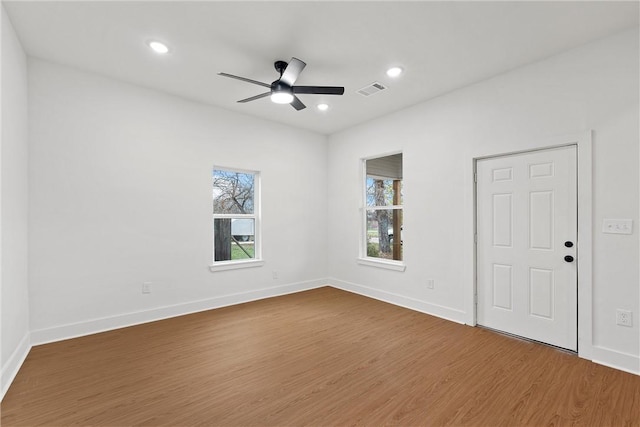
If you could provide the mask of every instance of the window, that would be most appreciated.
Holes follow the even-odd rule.
[[[400,265],[403,258],[402,238],[403,224],[402,165],[402,153],[364,160],[365,180],[364,185],[365,189],[364,228],[365,235],[363,240],[365,245],[362,249],[363,258],[370,260],[385,261]]]
[[[259,240],[259,207],[258,192],[259,176],[257,172],[241,171],[213,168],[213,233],[214,263],[212,267],[234,264],[241,266],[249,266],[244,264],[260,259]]]

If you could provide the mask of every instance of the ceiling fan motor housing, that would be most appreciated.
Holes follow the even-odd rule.
[[[292,87],[284,83],[279,80],[275,80],[271,85],[271,91],[274,92],[282,92],[293,93]]]

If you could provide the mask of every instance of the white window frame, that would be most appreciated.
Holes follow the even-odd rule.
[[[369,211],[384,210],[401,210],[404,218],[404,209],[403,205],[376,206],[367,206],[367,173],[366,162],[370,160],[400,154],[402,154],[402,150],[394,152],[367,157],[361,159],[361,181],[362,189],[361,193],[362,197],[361,217],[360,250],[359,256],[357,259],[357,264],[373,267],[402,272],[406,271],[406,265],[403,260],[390,260],[381,258],[371,257],[367,255],[367,244],[368,238],[367,231],[367,214]],[[384,177],[378,177],[382,179],[389,179]]]
[[[213,213],[211,225],[212,246],[211,263],[209,266],[210,272],[257,267],[264,265],[264,260],[262,259],[261,240],[261,175],[259,171],[219,166],[214,165],[211,169],[212,173],[217,170],[234,173],[250,174],[254,176],[253,214],[219,214]],[[228,218],[238,219],[245,218],[254,220],[254,259],[235,260],[215,261],[215,229],[214,224],[216,219],[223,219]]]

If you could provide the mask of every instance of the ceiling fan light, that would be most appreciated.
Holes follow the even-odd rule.
[[[277,92],[273,92],[271,95],[271,101],[278,104],[289,104],[293,101],[294,97],[291,93],[284,91],[281,91]]]
[[[329,109],[329,105],[325,103],[322,103],[317,105],[317,109],[321,111],[327,111]]]

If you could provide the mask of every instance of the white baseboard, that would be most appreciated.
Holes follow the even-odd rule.
[[[136,312],[89,320],[77,323],[64,325],[31,331],[31,345],[37,345],[64,340],[155,321],[233,305],[294,293],[328,285],[325,279],[315,280],[295,283],[222,296],[209,299],[162,307]]]
[[[3,365],[0,371],[0,382],[1,386],[0,393],[0,400],[1,402],[10,386],[29,353],[31,346],[29,333],[25,334],[25,335],[7,361]]]
[[[640,375],[640,357],[606,348],[597,346],[593,346],[592,351],[592,362],[637,375]]]
[[[429,303],[409,297],[384,291],[353,283],[340,280],[333,278],[328,278],[329,285],[335,288],[358,294],[392,304],[438,317],[461,324],[466,324],[465,319],[465,311],[453,309],[435,304]]]

